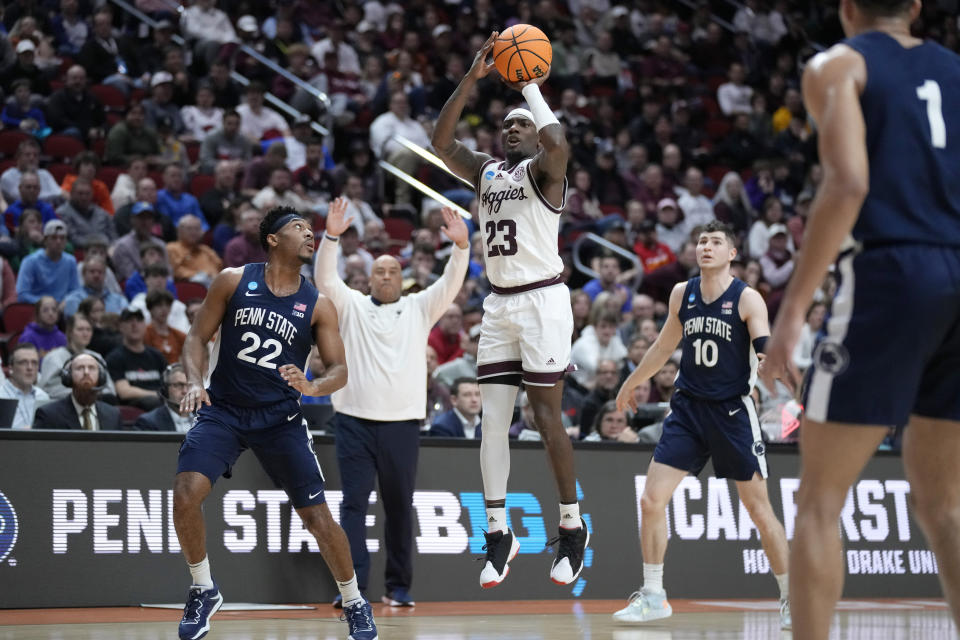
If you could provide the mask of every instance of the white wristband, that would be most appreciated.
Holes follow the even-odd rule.
[[[528,104],[533,115],[535,125],[538,131],[551,124],[559,124],[558,120],[543,97],[540,90],[539,85],[531,83],[523,87],[522,93]]]

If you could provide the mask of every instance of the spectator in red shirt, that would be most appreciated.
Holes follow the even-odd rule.
[[[676,262],[676,257],[669,247],[663,243],[659,242],[656,229],[656,222],[652,219],[645,219],[640,223],[638,236],[633,250],[642,262],[645,273],[649,273],[661,267]]]
[[[441,365],[463,355],[463,349],[461,345],[461,340],[463,336],[463,314],[461,308],[454,302],[440,318],[436,325],[431,331],[428,338],[428,345],[434,349],[437,355],[438,363]]]

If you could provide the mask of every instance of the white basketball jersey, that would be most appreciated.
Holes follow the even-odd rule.
[[[558,252],[558,238],[560,215],[565,204],[566,179],[564,183],[564,200],[559,208],[551,205],[540,192],[529,171],[531,158],[522,161],[508,172],[503,161],[491,160],[484,164],[478,177],[479,218],[480,230],[484,238],[486,274],[491,284],[503,288],[517,287],[554,278],[562,272],[563,264]]]

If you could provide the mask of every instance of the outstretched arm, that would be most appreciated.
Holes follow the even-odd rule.
[[[784,378],[803,325],[806,311],[829,266],[836,258],[854,226],[869,188],[869,172],[866,143],[866,130],[860,103],[860,94],[866,83],[866,67],[862,56],[845,45],[838,45],[816,56],[807,66],[803,76],[804,102],[819,128],[819,155],[823,170],[823,180],[812,203],[802,252],[784,296],[767,351],[763,377],[765,385],[770,389],[775,377]]]
[[[679,317],[679,311],[684,291],[687,283],[682,281],[673,287],[669,302],[669,312],[665,323],[656,340],[650,347],[640,362],[623,384],[616,399],[618,409],[623,410],[628,408],[636,409],[633,391],[643,381],[649,379],[660,370],[676,349],[683,336],[683,329]]]
[[[431,325],[437,322],[440,317],[453,301],[463,285],[469,261],[469,232],[462,218],[449,207],[444,207],[442,211],[444,222],[442,229],[447,236],[454,242],[455,246],[441,277],[424,291],[414,295],[418,296],[426,306],[427,314]]]
[[[435,124],[431,142],[434,150],[452,172],[471,183],[476,184],[480,169],[484,163],[492,158],[486,154],[474,152],[455,139],[455,130],[470,92],[478,80],[488,75],[495,65],[486,61],[499,32],[493,32],[478,52],[471,67],[442,109]]]
[[[322,361],[325,367],[324,375],[311,381],[307,380],[303,372],[295,365],[285,365],[279,368],[280,373],[290,386],[307,396],[320,396],[327,395],[345,386],[347,379],[347,368],[344,348],[340,334],[337,313],[333,304],[326,296],[320,295],[314,308],[313,321],[314,338]]]
[[[188,382],[188,389],[180,405],[180,412],[184,414],[197,410],[204,404],[210,405],[210,399],[203,385],[203,381],[209,362],[207,345],[220,327],[228,302],[242,277],[243,267],[226,269],[216,276],[193,323],[185,340],[182,355],[182,361]]]

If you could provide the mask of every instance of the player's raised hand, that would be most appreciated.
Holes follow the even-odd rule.
[[[465,249],[469,247],[469,232],[464,221],[459,214],[449,207],[444,207],[442,210],[444,224],[441,228],[445,235],[461,249]]]
[[[287,383],[291,387],[305,395],[316,395],[313,393],[314,389],[313,382],[307,379],[303,371],[294,365],[289,364],[279,367],[279,372],[281,376]]]
[[[330,202],[326,219],[326,233],[335,237],[341,235],[351,224],[353,220],[353,216],[346,217],[346,210],[348,205],[348,201],[345,197],[341,196]]]
[[[495,41],[499,34],[499,31],[494,31],[477,53],[468,74],[477,79],[487,76],[495,67],[493,62],[487,62],[488,57],[492,51]]]
[[[187,391],[180,403],[180,411],[181,415],[186,415],[198,410],[205,404],[209,406],[211,402],[207,392],[201,383],[191,383],[188,387]]]

